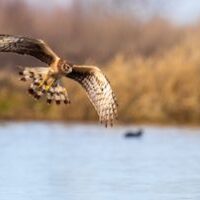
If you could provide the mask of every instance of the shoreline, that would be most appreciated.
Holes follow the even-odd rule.
[[[98,122],[100,121],[87,121],[65,120],[59,120],[45,119],[39,120],[41,119],[10,119],[8,120],[0,119],[0,125],[4,123],[53,123],[57,124],[74,125],[83,125],[100,126],[104,127],[104,125],[100,123]],[[118,127],[126,127],[124,126],[128,127],[126,128],[134,126],[135,127],[171,127],[188,128],[200,128],[200,124],[194,123],[182,124],[184,123],[154,123],[148,122],[132,123],[120,122],[116,122],[118,123],[114,123],[113,128]],[[112,128],[111,126],[110,128]]]

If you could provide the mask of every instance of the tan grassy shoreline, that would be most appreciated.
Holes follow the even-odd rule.
[[[104,71],[107,75],[117,96],[119,104],[119,123],[134,123],[179,124],[198,125],[200,122],[200,91],[198,88],[200,84],[200,59],[194,56],[196,52],[196,46],[200,46],[200,42],[194,45],[187,41],[179,46],[174,47],[171,51],[160,57],[154,57],[146,59],[141,57],[135,57],[132,59],[126,60],[123,55],[119,55],[105,65]],[[92,106],[88,100],[83,90],[79,85],[72,81],[64,80],[64,84],[68,90],[72,103],[66,106],[47,105],[44,100],[37,102],[27,95],[26,89],[27,85],[18,81],[17,73],[6,71],[2,71],[0,77],[1,84],[0,99],[0,119],[7,120],[45,120],[68,121],[97,121],[97,116]],[[188,50],[192,51],[188,57]]]

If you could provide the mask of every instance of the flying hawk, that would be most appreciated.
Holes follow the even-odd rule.
[[[43,41],[39,39],[35,39],[26,37],[17,36],[0,34],[0,52],[11,52],[20,54],[25,55],[29,55],[35,57],[45,63],[49,65],[49,67],[26,67],[22,69],[19,73],[22,81],[31,81],[28,91],[34,98],[39,99],[43,96],[46,96],[48,103],[56,102],[58,105],[62,102],[66,104],[70,103],[67,91],[61,84],[61,78],[66,77],[74,80],[78,82],[85,90],[91,102],[98,113],[100,122],[105,124],[107,126],[108,124],[112,125],[117,116],[117,105],[116,98],[113,92],[109,82],[106,77],[98,67],[94,66],[88,66],[72,64],[67,60],[61,58]]]

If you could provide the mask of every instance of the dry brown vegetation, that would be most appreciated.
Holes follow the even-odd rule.
[[[162,19],[156,18],[144,23],[133,17],[116,12],[112,12],[99,4],[94,4],[86,7],[76,0],[71,7],[62,8],[58,7],[53,10],[42,11],[35,8],[31,9],[22,1],[0,1],[0,27],[1,33],[6,33],[23,35],[42,38],[46,41],[62,56],[74,62],[100,65],[108,76],[112,84],[119,101],[119,118],[121,122],[135,123],[140,122],[173,123],[200,123],[200,92],[199,88],[200,80],[200,26],[186,27],[177,27]],[[0,65],[3,66],[0,75],[0,119],[40,119],[63,120],[81,120],[90,121],[96,119],[96,115],[84,93],[77,84],[71,81],[64,81],[72,100],[72,104],[66,107],[48,106],[44,103],[40,102],[36,102],[31,98],[24,94],[26,90],[25,85],[18,81],[16,73],[13,73],[13,66],[20,65],[44,65],[33,58],[1,54],[0,57]]]

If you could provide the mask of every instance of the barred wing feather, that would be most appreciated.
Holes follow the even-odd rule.
[[[85,89],[88,96],[91,102],[95,108],[99,116],[100,121],[106,125],[107,126],[108,124],[112,125],[114,120],[117,118],[117,103],[116,98],[113,92],[109,82],[107,78],[105,76],[101,71],[100,69],[94,66],[74,66],[73,69],[72,73],[68,74],[67,77],[68,77],[75,80],[80,83],[83,88]]]
[[[48,45],[44,42],[42,40],[25,37],[19,36],[14,36],[10,35],[0,34],[0,52],[11,52],[20,54],[25,55],[29,55],[34,57],[49,65],[51,65],[58,57]]]

